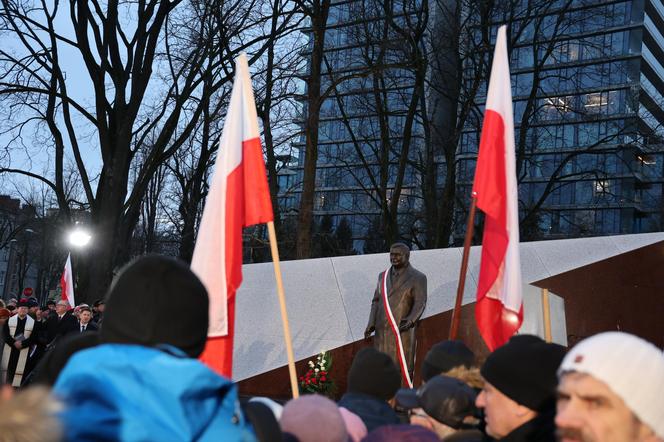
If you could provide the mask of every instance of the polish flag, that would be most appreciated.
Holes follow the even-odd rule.
[[[192,260],[191,267],[207,288],[209,299],[209,325],[207,345],[200,359],[212,369],[228,378],[232,378],[232,366],[235,302],[235,294],[242,281],[242,229],[247,226],[272,221],[273,215],[258,127],[256,110],[246,55],[241,54],[236,61],[236,72],[230,102],[223,129],[216,163],[199,229]]]
[[[491,351],[507,342],[512,335],[520,328],[523,318],[519,248],[519,228],[513,114],[506,36],[506,26],[501,26],[498,31],[490,79],[479,151],[473,186],[473,196],[477,198],[477,207],[485,213],[480,273],[477,292],[476,319],[480,333]]]
[[[75,305],[74,291],[73,276],[70,253],[68,255],[63,273],[60,279],[61,295],[61,299],[69,302],[70,308],[73,308],[76,304]]]

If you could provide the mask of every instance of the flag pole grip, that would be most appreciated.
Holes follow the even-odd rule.
[[[269,221],[267,224],[272,258],[277,286],[277,291],[279,300],[281,316],[288,360],[288,365],[293,399],[299,397],[299,391],[296,374],[294,356],[285,299],[279,256],[277,244],[276,234],[273,221]]]
[[[470,246],[471,246],[474,228],[474,220],[476,209],[476,202],[477,198],[474,194],[471,198],[471,204],[467,224],[463,250],[462,260],[455,302],[449,334],[449,339],[453,340],[457,339],[461,313],[462,301],[465,285]]]

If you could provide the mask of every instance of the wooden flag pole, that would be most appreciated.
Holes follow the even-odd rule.
[[[284,293],[276,235],[273,221],[267,222],[271,250],[279,300],[282,321],[287,353],[290,378],[292,393],[293,398],[298,398],[299,394],[292,343]]]
[[[545,288],[541,290],[542,305],[544,328],[545,342],[551,343],[552,341],[551,319],[550,315],[549,294],[549,290]]]
[[[455,305],[453,312],[449,335],[449,339],[452,340],[457,339],[459,325],[460,321],[461,307],[465,284],[469,252],[472,240],[474,228],[474,221],[477,197],[474,194],[471,198],[471,204],[467,224],[461,265],[457,291]]]

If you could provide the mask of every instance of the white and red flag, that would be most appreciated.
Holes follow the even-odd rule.
[[[69,302],[70,308],[73,308],[76,304],[75,305],[74,291],[73,274],[71,262],[71,256],[72,255],[68,254],[63,273],[60,279],[61,295],[61,299]]]
[[[235,302],[235,296],[242,280],[242,229],[247,226],[272,221],[273,215],[259,133],[256,110],[247,59],[242,53],[237,59],[235,77],[229,106],[224,124],[215,168],[210,185],[191,263],[191,267],[206,287],[209,297],[209,325],[207,345],[200,359],[215,371],[227,377],[232,378],[232,366]]]
[[[480,272],[477,292],[476,319],[480,333],[491,351],[502,345],[520,328],[523,318],[521,278],[519,250],[519,227],[513,115],[505,26],[501,26],[498,31],[487,97],[485,113],[473,186],[473,196],[477,198],[477,207],[485,213]]]

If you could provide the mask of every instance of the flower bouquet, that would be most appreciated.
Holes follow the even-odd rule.
[[[308,362],[309,369],[304,375],[299,377],[299,385],[301,393],[306,394],[320,394],[328,397],[333,398],[336,393],[336,385],[331,378],[329,373],[332,366],[332,358],[328,352],[321,352],[315,359]]]

